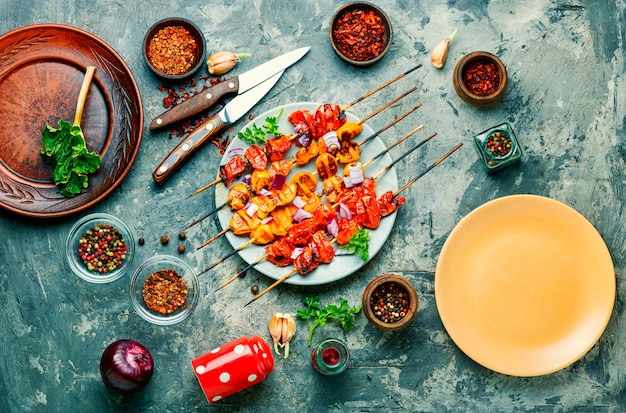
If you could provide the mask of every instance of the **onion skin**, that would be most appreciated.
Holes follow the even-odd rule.
[[[143,389],[149,382],[153,374],[154,366],[154,361],[148,349],[138,342],[127,339],[112,342],[104,351],[100,363],[100,372],[103,383],[107,389],[124,394],[136,392]]]

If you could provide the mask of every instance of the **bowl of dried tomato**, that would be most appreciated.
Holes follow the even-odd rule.
[[[496,56],[488,52],[480,51],[476,51],[463,56],[457,63],[453,72],[453,82],[455,90],[461,99],[470,104],[477,106],[487,106],[500,100],[504,96],[508,82],[508,78],[506,68],[502,61]]]
[[[104,213],[93,213],[79,219],[71,228],[66,239],[66,261],[72,271],[81,278],[89,282],[101,284],[115,281],[125,274],[134,256],[134,239],[133,234],[129,227],[117,217]]]
[[[373,4],[366,2],[353,2],[342,5],[333,15],[329,29],[330,42],[333,49],[338,56],[346,62],[356,66],[367,66],[380,61],[390,48],[393,34],[391,22],[383,10]]]
[[[159,21],[152,26],[146,34],[143,45],[143,53],[145,62],[152,72],[161,78],[172,81],[181,80],[195,73],[203,64],[206,57],[206,43],[204,35],[198,26],[189,20],[182,18],[168,18]]]
[[[407,278],[394,274],[384,274],[373,279],[366,287],[362,296],[362,306],[364,314],[370,323],[375,327],[381,330],[390,331],[400,330],[410,324],[416,316],[418,308],[418,296],[414,287]]]
[[[190,315],[197,303],[199,296],[199,282],[197,276],[191,267],[184,261],[177,257],[166,255],[157,255],[146,259],[136,270],[131,278],[130,287],[131,300],[136,311],[145,320],[158,325],[171,325],[182,321]]]

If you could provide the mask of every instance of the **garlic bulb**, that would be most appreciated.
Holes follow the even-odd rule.
[[[435,68],[440,69],[444,66],[447,58],[449,46],[452,40],[456,34],[458,30],[456,28],[453,33],[448,37],[441,41],[433,50],[431,56],[431,62]]]
[[[269,320],[269,330],[274,342],[274,349],[276,354],[280,354],[279,347],[285,349],[284,356],[286,359],[289,354],[289,342],[295,334],[296,330],[296,324],[292,315],[287,313],[277,313]]]
[[[251,55],[248,53],[241,53],[237,54],[230,52],[221,51],[213,54],[207,59],[207,64],[209,73],[213,75],[219,76],[224,74],[232,70],[242,57],[247,57]]]

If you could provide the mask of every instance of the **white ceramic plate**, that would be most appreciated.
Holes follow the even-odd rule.
[[[296,285],[319,285],[339,280],[355,272],[366,264],[360,258],[350,255],[337,256],[329,265],[321,265],[314,271],[306,275],[296,274],[287,279],[286,283]],[[291,133],[293,126],[286,120],[290,114],[297,110],[308,110],[313,114],[321,104],[309,102],[300,102],[286,105],[272,109],[258,116],[245,127],[251,128],[253,123],[260,127],[267,117],[276,117],[282,107],[283,111],[278,122],[279,129],[284,133]],[[370,232],[369,261],[375,256],[385,243],[394,225],[396,214],[394,213],[382,219],[378,228]],[[390,190],[395,191],[399,188],[395,168],[391,169],[377,179],[377,195]],[[294,268],[291,266],[279,268],[268,261],[264,261],[253,267],[270,278],[279,279]],[[387,146],[377,137],[370,142],[362,146],[361,162],[366,162],[382,152]],[[250,245],[238,253],[246,262],[251,263],[265,254],[265,246]],[[384,154],[366,168],[366,176],[372,176],[392,162],[392,158],[388,154]],[[228,190],[223,184],[217,184],[215,191],[215,205],[221,205],[227,200]],[[229,152],[236,148],[245,148],[249,145],[235,137],[227,149],[221,163],[225,165],[230,159]],[[222,208],[218,213],[219,220],[222,228],[227,228],[232,214],[230,208]],[[225,235],[232,246],[236,248],[248,241],[248,238],[234,235],[231,231]],[[314,161],[302,167],[294,167],[288,179],[300,171],[315,171]],[[367,124],[364,124],[363,132],[356,138],[358,143],[375,133]],[[359,118],[350,113],[346,113],[347,121],[358,122]],[[294,144],[286,158],[293,158],[298,148]]]

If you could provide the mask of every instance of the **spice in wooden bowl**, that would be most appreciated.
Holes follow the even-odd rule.
[[[171,18],[162,20],[153,25],[146,35],[143,48],[145,61],[150,69],[160,77],[169,80],[176,80],[185,78],[196,72],[203,64],[206,54],[205,38],[199,28],[193,22],[180,18]]]
[[[372,325],[381,330],[392,331],[402,329],[412,322],[417,313],[418,305],[418,298],[416,290],[410,282],[405,278],[401,276],[393,274],[384,274],[372,280],[363,292],[362,301],[362,307],[365,315]]]
[[[352,2],[340,7],[333,17],[329,29],[329,35],[332,48],[341,59],[356,66],[366,66],[377,62],[383,57],[390,47],[392,38],[392,29],[390,21],[385,13],[375,5],[365,2]]]
[[[458,95],[466,102],[476,106],[484,106],[489,105],[498,101],[504,96],[508,81],[507,71],[504,65],[500,59],[491,53],[479,51],[480,52],[473,52],[461,58],[457,63],[454,69],[453,76],[453,85]]]

